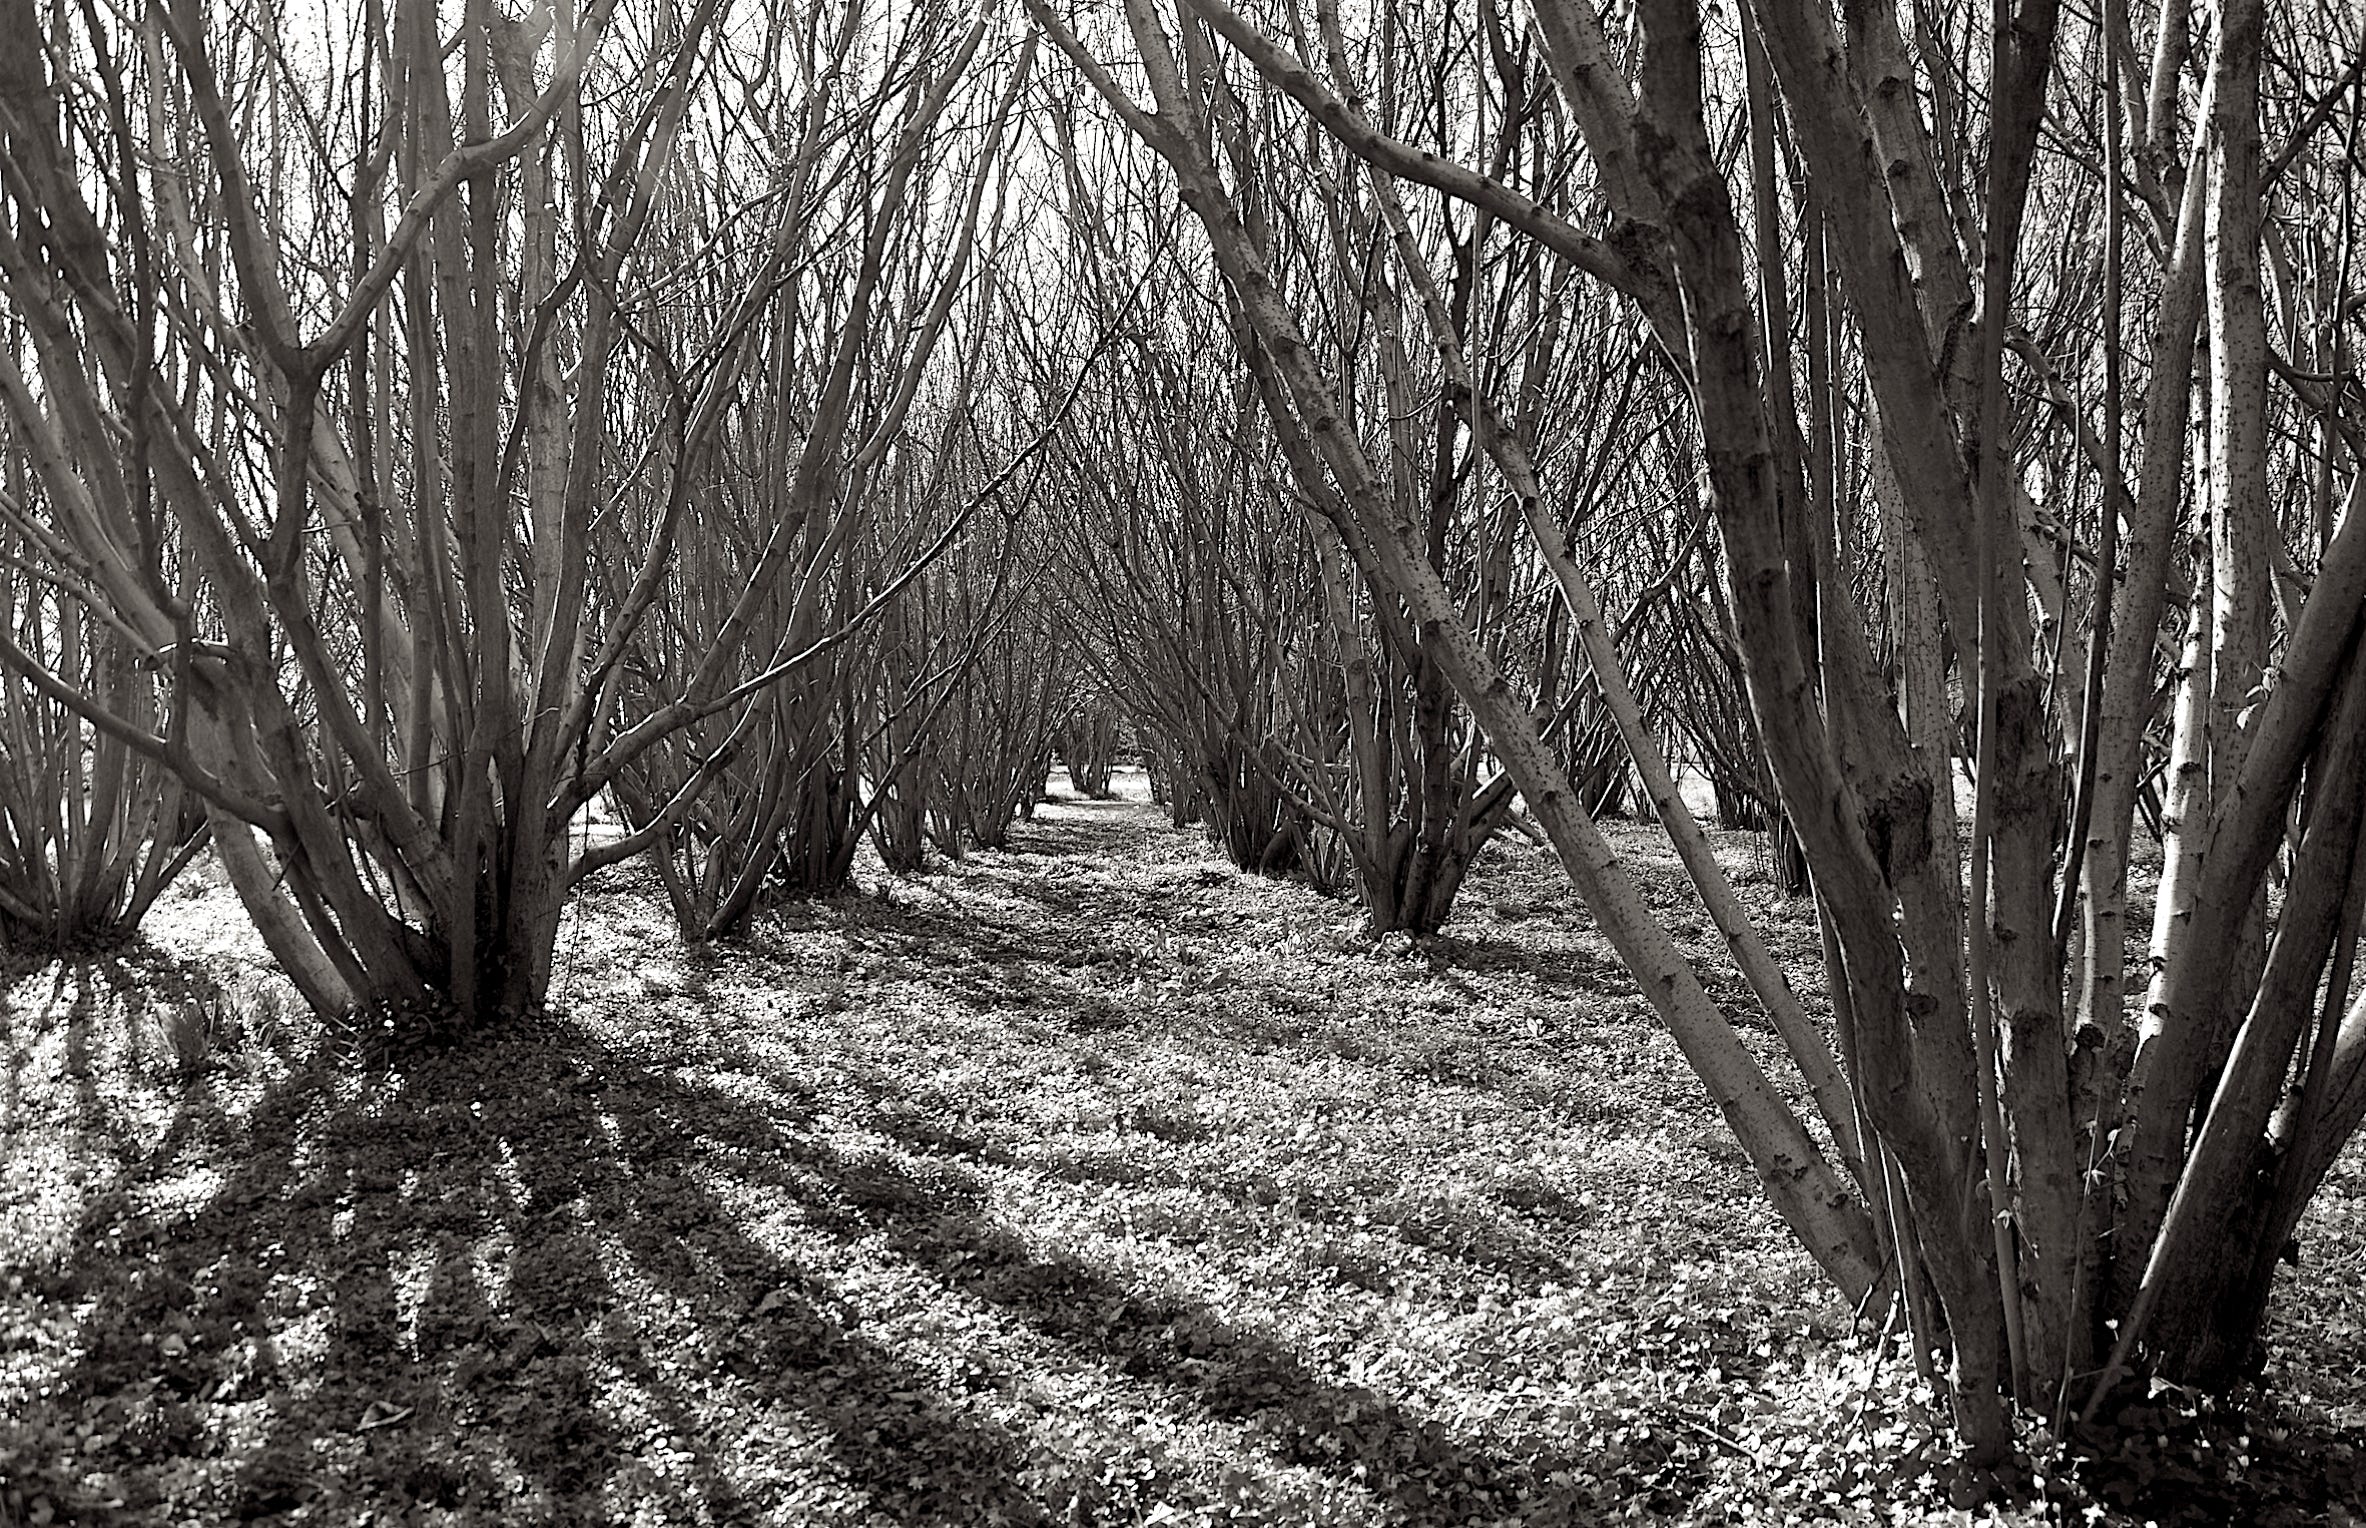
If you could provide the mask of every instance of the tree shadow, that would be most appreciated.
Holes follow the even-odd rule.
[[[1638,992],[1631,978],[1611,953],[1589,941],[1558,937],[1566,931],[1557,927],[1551,939],[1478,931],[1465,924],[1433,937],[1426,945],[1432,972],[1465,995],[1473,993],[1470,977],[1512,975],[1524,979],[1540,995],[1554,999],[1602,998]]]
[[[822,1521],[830,1504],[800,1499],[819,1480],[839,1492],[837,1516],[920,1524],[1122,1520],[1128,1509],[1079,1489],[1094,1464],[1052,1469],[1009,1419],[1020,1376],[923,1364],[868,1328],[846,1290],[750,1234],[732,1194],[754,1194],[826,1242],[878,1246],[953,1298],[975,1300],[1150,1393],[1159,1408],[1242,1428],[1272,1458],[1371,1486],[1414,1522],[1472,1521],[1574,1500],[1552,1477],[1574,1459],[1496,1457],[1368,1388],[1339,1383],[1207,1305],[1129,1281],[1062,1251],[1033,1249],[990,1215],[983,1181],[945,1156],[949,1141],[907,1128],[891,1154],[848,1149],[805,1121],[793,1085],[753,1100],[570,1029],[421,1058],[396,1079],[369,1081],[310,1065],[240,1107],[191,1088],[163,1144],[115,1163],[131,1193],[91,1205],[66,1255],[30,1273],[25,1297],[75,1310],[78,1351],[0,1439],[20,1501],[45,1494],[70,1521],[269,1520],[297,1512],[348,1520],[367,1508],[515,1522],[612,1523],[655,1501],[662,1521]],[[183,1148],[200,1135],[235,1144],[197,1203],[165,1208],[194,1179]],[[1161,1479],[1160,1499],[1207,1498],[1210,1484]]]
[[[110,1151],[169,1149],[204,1112],[203,1098],[212,1086],[221,1048],[233,1046],[262,1055],[278,1055],[285,1037],[277,1033],[241,1033],[221,1023],[223,988],[200,966],[136,939],[99,950],[88,950],[23,967],[13,981],[0,982],[0,992],[13,994],[0,1008],[0,1041],[7,1049],[7,1076],[0,1098],[0,1123],[31,1127],[28,1073],[36,1069],[37,1046],[53,1040],[58,1048],[55,1073],[70,1087],[72,1106],[39,1122],[48,1128],[108,1142]],[[161,1142],[139,1148],[140,1127],[122,1111],[134,1093],[159,1092],[174,1099],[171,1124]]]
[[[1550,1502],[1570,1500],[1560,1484],[1582,1462],[1569,1456],[1506,1457],[1479,1448],[1368,1387],[1333,1382],[1272,1338],[1230,1321],[1210,1305],[1163,1289],[1146,1288],[1065,1250],[1033,1246],[990,1214],[984,1181],[946,1156],[968,1154],[974,1143],[909,1124],[892,1112],[873,1116],[918,1162],[887,1155],[851,1155],[819,1138],[782,1131],[773,1113],[670,1076],[650,1076],[643,1086],[662,1106],[743,1142],[763,1140],[759,1159],[795,1169],[772,1176],[773,1187],[802,1197],[815,1223],[846,1239],[881,1237],[898,1255],[952,1289],[988,1303],[1210,1420],[1243,1424],[1278,1459],[1372,1486],[1415,1522],[1489,1521],[1525,1509],[1523,1521],[1556,1522]]]
[[[1121,796],[1094,800],[1063,789],[1045,796],[1044,804],[1055,809],[1052,814],[1018,818],[1011,826],[1004,852],[1058,858],[1101,856],[1159,859],[1167,858],[1178,836],[1161,809],[1143,800]]]
[[[1302,1188],[1253,1171],[1179,1174],[1142,1165],[1138,1158],[1056,1150],[1029,1155],[1027,1165],[1053,1179],[1086,1188],[1186,1188],[1237,1208],[1284,1209],[1299,1222],[1343,1234],[1352,1230],[1387,1236],[1483,1275],[1494,1275],[1515,1295],[1533,1295],[1577,1277],[1581,1266],[1568,1255],[1567,1231],[1592,1223],[1595,1217],[1570,1205],[1527,1216],[1546,1225],[1534,1228],[1501,1218],[1480,1200],[1449,1203],[1376,1185],[1373,1194],[1311,1196]],[[1381,1294],[1395,1286],[1378,1260],[1359,1259],[1333,1268],[1344,1282]]]
[[[205,1126],[238,1139],[236,1166],[187,1214],[127,1211],[119,1195],[93,1205],[65,1258],[26,1272],[25,1297],[78,1310],[79,1352],[0,1440],[20,1502],[46,1495],[71,1521],[260,1520],[307,1507],[341,1518],[365,1505],[498,1513],[498,1521],[610,1522],[617,1498],[656,1495],[701,1521],[781,1521],[778,1510],[722,1465],[743,1450],[692,1411],[698,1389],[724,1371],[761,1408],[812,1419],[846,1495],[899,1522],[1045,1522],[1048,1514],[1019,1483],[1011,1438],[936,1394],[932,1378],[866,1336],[805,1272],[738,1234],[732,1214],[679,1175],[704,1099],[594,1045],[566,1060],[544,1038],[426,1059],[400,1081],[370,1087],[325,1067],[309,1068],[233,1120],[192,1089],[168,1141]],[[117,1164],[135,1188],[160,1188],[182,1168],[170,1145]],[[687,1355],[645,1341],[641,1314],[651,1302],[703,1313],[661,1333]],[[689,1442],[652,1472],[652,1437]],[[219,1456],[222,1469],[174,1470],[201,1453]],[[619,1382],[636,1390],[638,1411],[613,1404]]]
[[[1168,963],[1150,952],[1109,940],[1104,924],[1060,916],[1058,904],[1046,904],[1043,915],[994,908],[982,913],[933,888],[901,892],[891,901],[866,899],[829,910],[807,909],[801,922],[786,926],[800,933],[826,929],[855,957],[928,970],[931,988],[976,1013],[1034,1012],[1068,1033],[1094,1033],[1124,1026],[1128,1014],[1110,998],[1111,979],[1172,974]],[[770,926],[760,925],[745,940],[749,948],[766,956],[787,956]]]
[[[45,1495],[63,1522],[357,1520],[365,1510],[410,1521],[968,1524],[1133,1521],[1151,1500],[1225,1508],[1220,1486],[1179,1466],[1133,1460],[1134,1495],[1095,1483],[1112,1464],[1030,1431],[1025,1381],[979,1346],[920,1351],[870,1318],[828,1254],[857,1252],[931,1300],[983,1311],[1144,1408],[1241,1439],[1250,1470],[1294,1466],[1408,1523],[1600,1521],[1585,1457],[1545,1442],[1483,1441],[1313,1362],[1217,1305],[1025,1235],[1000,1220],[983,1169],[993,1152],[881,1087],[858,1131],[822,1118],[795,1069],[727,1036],[683,1033],[667,1055],[560,1023],[408,1062],[399,1077],[372,1080],[311,1063],[260,1089],[188,1087],[157,1145],[92,1134],[127,1190],[90,1203],[69,1247],[0,1297],[72,1314],[72,1355],[0,1422],[0,1454],[19,1502]],[[53,1021],[91,1027],[115,1017],[94,998],[69,1001]],[[1694,1462],[1660,1460],[1663,1493],[1706,1482]]]

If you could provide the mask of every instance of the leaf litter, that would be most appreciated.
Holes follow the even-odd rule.
[[[2266,1384],[2231,1409],[2161,1395],[2079,1450],[2041,1442],[2023,1502],[1973,1513],[1947,1504],[1911,1363],[1835,1301],[1756,1195],[1739,1151],[1548,856],[1517,838],[1491,846],[1442,936],[1370,941],[1353,907],[1235,870],[1156,813],[1133,775],[1119,801],[1052,800],[1000,851],[767,914],[743,941],[686,950],[637,869],[608,874],[567,914],[549,1018],[366,1074],[340,1061],[263,960],[217,877],[175,890],[134,952],[3,973],[9,1072],[0,1090],[0,1528],[32,1523],[1341,1524],[2354,1522],[2366,1510],[2365,1167],[2353,1151],[2314,1212],[2279,1305]],[[1650,829],[1606,824],[1704,971],[1716,974],[1717,938]],[[1791,960],[1813,958],[1813,923],[1765,884],[1740,838],[1722,847]],[[1728,974],[1711,979],[1773,1072],[1778,1051]]]

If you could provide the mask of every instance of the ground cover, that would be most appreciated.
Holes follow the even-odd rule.
[[[174,893],[139,951],[6,973],[0,1158],[0,1523],[1247,1523],[1964,1522],[1931,1465],[1909,1365],[1828,1296],[1756,1197],[1740,1154],[1543,852],[1516,837],[1490,850],[1446,935],[1425,945],[1363,938],[1353,908],[1233,870],[1138,796],[1048,803],[1005,851],[768,916],[747,942],[692,952],[676,944],[653,886],[629,873],[603,880],[568,915],[551,1019],[370,1071],[291,1005],[217,885]],[[2005,1521],[2352,1523],[2366,1495],[2356,1438],[2366,1423],[2366,1168],[2354,1153],[2305,1233],[2259,1393],[2205,1413],[2168,1394],[2122,1411],[2094,1457],[2040,1449],[2040,1486]],[[1647,829],[1616,830],[1701,956],[1717,937]],[[1754,848],[1737,838],[1722,852],[1804,959],[1813,928],[1753,873]]]

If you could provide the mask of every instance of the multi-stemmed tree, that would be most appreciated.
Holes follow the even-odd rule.
[[[1304,486],[1370,578],[1406,603],[1601,923],[1722,1107],[1777,1209],[1846,1294],[1903,1294],[1921,1352],[1944,1351],[1959,1426],[1979,1464],[2002,1457],[2014,1404],[2049,1413],[2091,1404],[2129,1371],[2219,1386],[2244,1371],[2279,1247],[2366,1104],[2366,1009],[2351,1007],[2366,676],[2356,625],[2366,578],[2366,492],[2343,434],[2346,375],[2308,372],[2269,345],[2270,328],[2339,363],[2358,310],[2341,286],[2355,226],[2265,216],[2328,143],[2348,90],[2332,50],[2234,0],[2198,40],[2180,3],[2153,14],[2149,69],[2119,8],[2064,29],[2050,0],[1998,7],[1989,54],[1904,35],[1891,8],[1754,0],[1722,31],[1689,0],[1642,0],[1629,10],[1539,3],[1521,26],[1486,4],[1427,75],[1324,4],[1245,13],[1221,0],[1127,0],[1121,35],[1081,34],[1049,4],[1030,9],[1129,130],[1164,158],[1219,267],[1237,344]],[[1450,258],[1393,214],[1417,188],[1517,230],[1569,275],[1560,302],[1620,304],[1646,327],[1691,404],[1702,493],[1720,536],[1732,633],[1759,738],[1824,918],[1838,1067],[1782,1013],[1794,1004],[1702,855],[1684,858],[1805,1076],[1817,1133],[1760,1071],[1585,815],[1526,701],[1434,564],[1345,398],[1349,385],[1261,212],[1270,155],[1312,133],[1363,170],[1407,284],[1422,293],[1449,403],[1525,509],[1551,497],[1509,384],[1452,322]],[[2141,1002],[2123,963],[2133,805],[2164,673],[2177,694],[2166,866]],[[2106,303],[2093,326],[2051,353],[2016,326],[2056,268],[2020,258],[2032,188],[2085,217]],[[1596,602],[1548,516],[1529,514],[1534,554],[1556,573],[1580,631],[1600,629]],[[1855,560],[1887,550],[1897,612],[1879,655],[1854,599]],[[2199,527],[2185,655],[2162,645],[2172,553]],[[2061,79],[2101,144],[2040,154],[2040,126]],[[1468,138],[1394,130],[1387,102],[1416,91]],[[2022,463],[2052,457],[2078,474],[2039,505]],[[1956,805],[1958,702],[1970,721],[1969,812]],[[1643,728],[1623,729],[1655,799],[1665,773]],[[1707,123],[1738,109],[1746,152],[1721,156]],[[2272,52],[2300,98],[2263,96],[2261,61]],[[1606,692],[1626,690],[1615,650],[1586,649]],[[1528,149],[1488,153],[1499,123]]]
[[[1114,460],[1081,437],[1065,467],[1071,590],[1098,630],[1092,651],[1147,733],[1184,761],[1210,829],[1239,863],[1352,883],[1376,931],[1435,932],[1446,920],[1473,859],[1509,814],[1509,784],[1483,785],[1483,742],[1400,600],[1364,576],[1289,464],[1296,445],[1259,400],[1259,379],[1226,364],[1223,311],[1199,289],[1209,272],[1161,251],[1157,224],[1135,229],[1110,213],[1107,187],[1141,180],[1123,145],[1096,145],[1110,161],[1088,175],[1070,167],[1080,268],[1105,272],[1093,295],[1111,308],[1140,305],[1135,261],[1147,261],[1155,299],[1092,405],[1108,434],[1137,443],[1132,460]],[[1391,490],[1425,522],[1433,564],[1467,597],[1500,653],[1533,646],[1542,606],[1536,582],[1504,557],[1510,527],[1483,464],[1474,463],[1452,420],[1420,404],[1432,382],[1407,340],[1404,296],[1384,280],[1335,284],[1338,251],[1373,231],[1336,215],[1341,204],[1326,195],[1327,219],[1303,219],[1285,198],[1266,204],[1277,237],[1296,253],[1295,279],[1331,299],[1328,343],[1344,357],[1373,351],[1354,401],[1358,423],[1392,467]],[[1327,171],[1296,164],[1276,184]]]
[[[69,571],[42,567],[32,545],[44,516],[43,496],[21,453],[8,449],[6,488],[0,488],[0,637],[41,674],[0,666],[0,949],[54,951],[121,942],[161,892],[205,845],[201,806],[160,761],[80,715],[58,688],[97,698],[118,716],[153,732],[159,716],[157,675],[77,597]]]
[[[98,729],[173,771],[206,805],[221,859],[280,963],[317,1008],[426,1007],[482,1018],[540,1001],[563,897],[575,878],[658,841],[731,751],[716,747],[627,839],[585,847],[570,832],[584,805],[691,726],[737,727],[765,692],[838,642],[841,630],[798,613],[844,491],[895,438],[879,396],[918,384],[933,329],[874,345],[879,317],[941,321],[959,237],[917,258],[917,208],[934,234],[971,229],[1025,56],[995,19],[844,3],[743,26],[710,1],[624,18],[612,2],[510,14],[474,0],[449,19],[428,3],[369,4],[324,37],[273,5],[233,23],[188,0],[69,14],[14,0],[0,15],[0,134],[6,145],[0,285],[35,363],[6,401],[45,505],[43,551],[72,572],[74,595],[163,685],[153,720],[16,649],[8,661]],[[650,684],[648,626],[689,545],[722,582],[671,613],[686,661]],[[710,565],[718,490],[737,481],[764,497],[737,558]],[[752,435],[751,413],[769,396],[789,409]]]
[[[952,41],[922,12],[883,35],[889,51],[862,64],[882,83],[855,111],[818,91],[801,101],[804,181],[787,187],[759,268],[720,261],[680,279],[686,301],[651,324],[695,333],[724,315],[749,327],[746,374],[718,393],[709,378],[653,366],[648,414],[675,421],[715,416],[696,449],[664,477],[643,477],[613,522],[620,550],[606,565],[632,572],[631,550],[670,526],[682,551],[610,597],[645,610],[619,661],[618,699],[624,717],[706,712],[625,761],[611,781],[632,830],[616,853],[651,847],[686,937],[702,940],[739,929],[766,894],[830,892],[845,885],[880,791],[916,796],[907,733],[943,696],[906,667],[907,607],[930,593],[917,576],[965,533],[982,499],[997,494],[1024,445],[980,434],[982,358],[996,330],[978,273],[992,270],[1006,229],[996,187],[1009,118],[1027,83],[1025,53],[981,107],[984,127],[957,135],[941,126],[957,101],[997,76],[977,61],[990,29],[981,21]],[[705,197],[734,175],[748,121],[720,121],[682,174]],[[726,247],[736,208],[704,206],[682,236],[688,244]],[[893,757],[874,759],[871,732],[895,733]],[[740,700],[720,711],[698,698],[718,688]]]
[[[191,831],[154,781],[178,781],[275,954],[314,1004],[511,1012],[539,1001],[567,886],[624,855],[661,850],[692,933],[728,928],[766,884],[827,884],[875,811],[897,856],[952,798],[939,724],[976,740],[971,833],[996,834],[1051,741],[1063,625],[1010,593],[1060,583],[1101,624],[1076,645],[1187,771],[1242,862],[1274,866],[1344,844],[1377,922],[1428,928],[1516,790],[1731,1123],[1778,1212],[1852,1300],[1895,1295],[1980,1464],[2007,1448],[2012,1410],[2090,1407],[2131,1372],[2220,1386],[2250,1362],[2280,1249],[2366,1106],[2366,1005],[2354,1001],[2366,782],[2366,484],[2357,437],[2359,19],[2244,0],[2065,16],[2051,0],[1966,12],[1803,0],[1451,7],[1125,0],[1120,15],[1026,8],[1109,118],[1013,148],[1034,48],[994,16],[842,4],[749,19],[706,0],[658,10],[369,2],[336,34],[269,4],[229,24],[192,0],[81,10],[0,1],[0,404],[7,416],[0,608],[9,753],[0,895],[132,916]],[[1681,707],[1738,792],[1752,752],[1822,919],[1829,1026],[1810,1021],[1679,792],[1660,724]],[[1608,729],[1799,1076],[1770,1080],[1593,826]],[[1016,234],[1018,164],[1060,166],[1065,253]],[[2164,835],[2148,942],[2128,872],[2149,791]],[[1067,518],[1045,548],[1015,519],[1039,455]],[[1748,698],[1748,727],[1670,660],[1676,631]],[[1106,386],[1062,383],[1076,313],[1106,337]],[[578,843],[579,812],[614,787],[632,809],[622,840]],[[1066,321],[1013,292],[1067,280]]]

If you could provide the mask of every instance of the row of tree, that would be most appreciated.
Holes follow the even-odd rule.
[[[900,858],[966,833],[992,842],[1043,752],[1059,628],[1001,569],[1026,539],[1029,441],[1056,417],[1057,397],[995,373],[987,345],[1035,295],[1009,286],[1009,152],[1034,50],[985,17],[817,10],[746,30],[717,3],[634,16],[612,4],[511,15],[475,5],[449,48],[432,5],[371,6],[315,36],[283,11],[157,6],[127,20],[44,12],[14,3],[0,72],[8,164],[7,490],[0,623],[9,663],[0,918],[56,940],[126,928],[205,834],[280,960],[314,1005],[514,1011],[539,1002],[565,892],[599,867],[650,850],[693,938],[736,927],[765,890],[838,885],[870,820]],[[577,832],[585,807],[609,795],[630,831],[595,843]],[[1029,704],[1009,704],[994,667],[1044,676]]]
[[[2002,1457],[2013,1410],[2087,1409],[2130,1369],[2222,1386],[2250,1365],[2277,1252],[2366,1106],[2366,1009],[2351,1007],[2366,673],[2358,629],[2366,534],[2360,522],[2351,351],[2359,21],[2227,2],[2198,35],[2180,4],[2150,15],[2147,50],[2120,9],[2069,24],[2043,0],[1985,17],[1761,0],[1724,25],[1686,0],[1642,0],[1605,18],[1586,6],[1349,18],[1328,4],[1245,15],[1220,0],[1134,1],[1103,31],[1037,2],[1030,13],[1172,177],[1203,241],[1248,392],[1294,492],[1446,678],[1732,1124],[1778,1211],[1852,1299],[1898,1295],[1977,1459]],[[1677,400],[1724,566],[1707,638],[1740,674],[1765,768],[1825,926],[1832,1045],[1799,1006],[1683,805],[1626,673],[1565,496],[1587,476],[1555,433],[1555,374],[1601,346],[1559,346],[1600,311],[1651,337],[1649,396]],[[1796,1094],[1771,1083],[1596,830],[1529,671],[1537,643],[1504,644],[1490,556],[1504,520],[1525,522],[1528,564],[1550,574],[1643,785],[1800,1076]],[[2144,984],[2127,976],[2128,863],[2153,726],[2165,727],[2164,866]],[[1434,509],[1450,472],[1488,480],[1442,545]],[[1320,225],[1278,187],[1322,186]]]

